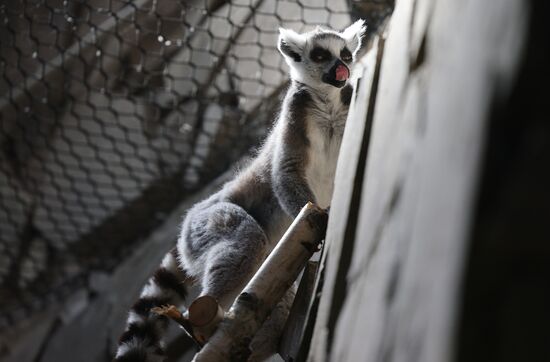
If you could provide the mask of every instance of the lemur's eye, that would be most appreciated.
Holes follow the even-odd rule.
[[[340,55],[340,57],[343,61],[348,62],[352,60],[352,55],[348,48],[346,47],[345,47],[341,50]]]
[[[332,57],[331,53],[327,50],[319,47],[314,47],[310,53],[310,58],[315,62],[322,62],[330,60]]]

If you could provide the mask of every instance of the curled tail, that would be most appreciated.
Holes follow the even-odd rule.
[[[125,331],[120,337],[114,362],[155,362],[164,360],[164,345],[162,338],[168,326],[168,319],[151,311],[155,307],[171,304],[178,306],[184,302],[187,292],[184,282],[186,278],[184,271],[179,267],[176,248],[175,248],[165,256],[160,266],[142,290],[139,298],[130,310]]]

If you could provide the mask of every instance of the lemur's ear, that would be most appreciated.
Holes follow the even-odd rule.
[[[357,52],[360,48],[366,31],[367,25],[363,19],[359,19],[341,32],[341,36],[346,40],[347,45],[352,52],[355,57]]]
[[[289,29],[279,28],[279,33],[278,48],[280,52],[284,55],[288,63],[290,59],[296,62],[300,62],[302,59],[301,55],[305,45],[306,41],[305,37],[303,35],[299,34],[294,31]]]

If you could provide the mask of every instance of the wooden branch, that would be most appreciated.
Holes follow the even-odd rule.
[[[201,345],[204,345],[209,338],[214,334],[218,325],[222,320],[224,316],[224,311],[218,303],[215,298],[205,295],[194,300],[188,308],[189,320],[193,328],[194,337],[199,341]]]
[[[167,305],[160,307],[155,307],[151,309],[152,312],[169,318],[177,322],[198,346],[201,348],[215,331],[218,325],[224,316],[224,311],[215,299],[210,296],[201,296],[194,300],[189,307],[186,316],[174,305]]]
[[[325,211],[309,202],[302,210],[264,263],[236,300],[212,337],[196,355],[193,362],[246,361],[250,353],[249,344],[257,331],[297,277],[304,266],[311,256],[317,249],[325,234],[328,215]]]

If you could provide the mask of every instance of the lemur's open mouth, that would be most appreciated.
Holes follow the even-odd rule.
[[[340,64],[336,67],[335,74],[335,79],[338,81],[344,81],[348,79],[349,77],[349,70],[345,65],[341,64]]]
[[[342,61],[338,60],[336,62],[327,73],[323,74],[322,81],[326,83],[334,86],[340,88],[344,86],[349,78],[350,74],[349,69]]]

